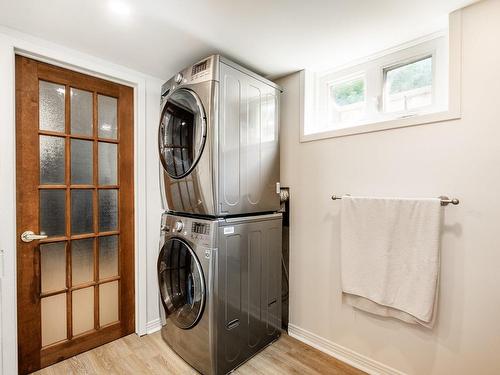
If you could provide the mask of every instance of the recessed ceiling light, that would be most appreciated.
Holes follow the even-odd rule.
[[[110,0],[108,4],[111,11],[121,16],[126,17],[130,15],[132,10],[129,4],[119,0]]]

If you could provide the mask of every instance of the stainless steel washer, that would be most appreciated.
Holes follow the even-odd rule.
[[[193,217],[165,214],[162,219],[161,249],[158,261],[158,277],[161,299],[162,337],[186,362],[203,374],[227,374],[280,336],[281,323],[281,214],[258,215],[231,219],[204,219]]]
[[[160,177],[165,208],[172,212],[217,217],[255,213],[274,212],[279,209],[279,147],[278,138],[279,88],[272,82],[218,55],[213,55],[181,71],[162,86],[161,117],[159,128]]]

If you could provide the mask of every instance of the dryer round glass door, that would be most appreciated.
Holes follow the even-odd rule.
[[[206,116],[201,102],[196,93],[188,89],[181,88],[174,91],[167,99],[161,115],[159,131],[159,143],[160,159],[164,168],[171,177],[176,179],[184,177],[190,173],[196,165],[203,151],[206,135]]]
[[[188,329],[193,327],[198,322],[202,315],[205,302],[205,284],[201,266],[196,255],[188,244],[181,239],[173,238],[166,241],[160,253],[158,261],[158,274],[159,286],[162,303],[168,318],[172,320],[177,326],[183,329]]]

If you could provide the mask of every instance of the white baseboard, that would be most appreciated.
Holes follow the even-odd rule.
[[[337,344],[299,327],[289,324],[288,327],[288,331],[289,335],[329,355],[369,374],[376,375],[405,375],[404,373],[365,356],[358,353],[352,350]]]
[[[156,319],[147,323],[146,326],[146,334],[151,334],[160,330],[162,326],[161,323],[160,318]]]

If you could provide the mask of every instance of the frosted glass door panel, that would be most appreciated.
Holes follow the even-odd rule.
[[[99,175],[99,185],[117,185],[117,144],[100,142],[98,144],[98,153]]]
[[[65,130],[65,86],[43,81],[39,81],[39,126],[40,130],[54,131],[63,133]]]
[[[40,184],[65,184],[65,138],[41,135],[39,138],[40,140]]]
[[[72,293],[72,323],[73,335],[77,335],[90,330],[94,329],[94,287],[89,287],[87,288],[77,290]]]
[[[103,279],[119,275],[118,274],[118,245],[119,243],[117,234],[113,236],[99,237],[99,279]]]
[[[71,142],[71,184],[85,184],[89,185],[93,183],[93,142],[84,140],[72,139]]]
[[[119,320],[119,316],[118,303],[119,302],[118,295],[119,288],[118,287],[118,281],[114,281],[107,283],[101,284],[99,287],[99,321],[101,327],[108,324],[115,322]]]
[[[66,190],[49,190],[42,189],[40,192],[39,204],[40,214],[40,233],[49,236],[64,236],[66,231],[65,211],[66,209]]]
[[[94,277],[94,238],[88,238],[90,239],[74,240],[71,243],[72,282],[72,286],[93,281]]]
[[[76,234],[93,233],[93,190],[87,189],[75,189],[71,191],[71,231],[73,235]]]
[[[80,135],[91,136],[93,128],[93,93],[73,88],[71,88],[71,95],[70,99],[71,103],[70,111],[71,119],[71,134]]]
[[[42,346],[46,346],[57,342],[67,338],[67,304],[66,293],[62,293],[53,296],[47,297],[41,299],[41,322]]]
[[[118,205],[117,207],[118,191],[115,189],[109,189],[104,190],[99,190],[99,231],[102,232],[113,231],[118,230]]]
[[[98,134],[99,138],[117,139],[117,99],[112,97],[102,95],[98,95]]]
[[[56,243],[40,244],[40,263],[41,271],[40,269],[41,283],[41,292],[44,293],[64,290],[66,286],[66,242],[54,242]]]

